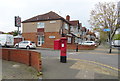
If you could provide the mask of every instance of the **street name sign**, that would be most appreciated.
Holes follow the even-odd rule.
[[[103,29],[103,31],[110,31],[110,29]]]

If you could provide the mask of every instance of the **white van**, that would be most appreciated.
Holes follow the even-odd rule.
[[[119,47],[120,45],[120,40],[115,40],[112,42],[112,46]]]
[[[0,34],[0,45],[3,46],[14,46],[14,39],[13,35],[7,34]]]

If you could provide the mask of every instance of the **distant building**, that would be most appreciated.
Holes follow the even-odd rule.
[[[0,34],[4,34],[4,32],[0,31]]]

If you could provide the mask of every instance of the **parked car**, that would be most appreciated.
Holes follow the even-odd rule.
[[[112,46],[116,47],[120,47],[120,40],[116,40],[112,41]]]
[[[24,48],[28,49],[32,48],[36,48],[36,44],[34,42],[30,41],[22,41],[18,43],[16,43],[14,47],[17,48]],[[18,45],[19,43],[19,47]]]
[[[14,46],[14,40],[13,35],[7,34],[0,34],[0,45],[2,46],[9,47],[7,46],[11,47],[9,46]]]
[[[98,45],[94,42],[96,41],[84,41],[84,42],[79,44],[84,45],[93,45],[97,46]]]

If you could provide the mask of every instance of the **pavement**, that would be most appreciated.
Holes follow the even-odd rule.
[[[38,79],[37,73],[38,73],[33,67],[25,65],[26,64],[23,64],[11,61],[2,60],[2,79]]]
[[[40,77],[43,79],[118,79],[118,72],[114,70],[103,67],[90,63],[84,61],[68,59],[67,62],[68,63],[63,63],[59,62],[59,58],[42,58],[43,63],[42,68],[43,68],[42,70],[43,76]],[[2,70],[3,79],[38,79],[39,77],[37,75],[37,71],[35,69],[24,64],[8,61],[3,60],[3,70]]]
[[[43,62],[43,79],[118,79],[118,71],[116,71],[112,69],[101,66],[94,64],[84,61],[69,59],[68,58],[67,63],[63,63],[59,62],[59,58],[42,58]]]
[[[45,79],[116,79],[120,78],[119,76],[120,76],[118,72],[118,68],[117,70],[113,69],[112,69],[109,67],[104,66],[93,62],[77,59],[67,58],[67,63],[61,63],[59,58],[57,57],[42,57],[42,71],[43,75],[38,77],[37,75],[37,71],[35,69],[24,64],[8,61],[3,60],[2,70],[3,79],[36,79],[40,78]],[[97,52],[97,54],[108,54],[107,52],[101,52],[105,50],[103,47],[100,47],[94,50],[97,50],[93,53],[91,49],[91,53],[95,54],[96,54],[95,52]],[[111,54],[118,54],[118,50],[114,49],[113,48],[113,53]],[[49,50],[51,49],[46,49],[42,48],[42,50]],[[79,51],[84,54],[84,51],[84,50]],[[72,52],[73,54],[77,52]],[[87,51],[87,50],[85,51],[86,53]]]

